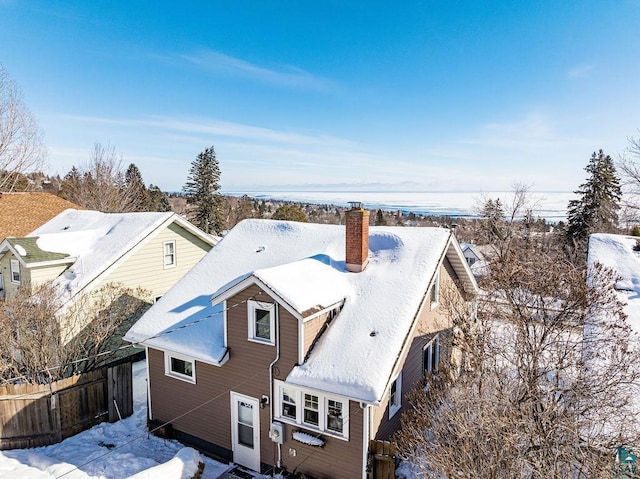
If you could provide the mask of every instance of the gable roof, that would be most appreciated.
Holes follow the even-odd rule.
[[[262,283],[301,316],[339,301],[345,301],[342,310],[314,348],[305,364],[296,367],[287,378],[288,382],[368,402],[380,400],[430,284],[443,257],[447,255],[466,287],[473,291],[477,287],[459,247],[448,229],[434,228],[371,227],[369,239],[370,262],[362,273],[348,273],[345,268],[345,227],[339,226],[252,219],[239,223],[220,242],[129,330],[124,339],[152,347],[188,355],[200,361],[221,365],[225,359],[223,300],[236,288],[252,281]]]
[[[614,270],[620,277],[615,286],[618,298],[625,304],[624,311],[627,315],[629,324],[636,332],[640,332],[640,252],[634,251],[633,248],[639,238],[623,235],[598,233],[590,235],[588,246],[588,265],[591,269],[596,262]]]
[[[79,206],[50,193],[40,192],[23,192],[15,193],[1,192],[0,197],[0,241],[8,237],[20,237],[25,236],[68,208],[83,209]]]
[[[104,213],[96,211],[68,209],[38,228],[29,236],[22,238],[9,238],[0,245],[0,252],[8,248],[12,249],[21,262],[27,266],[33,266],[30,261],[32,255],[41,259],[38,264],[53,264],[70,259],[73,265],[53,281],[69,299],[108,272],[142,245],[144,241],[170,224],[175,222],[209,244],[215,244],[215,238],[203,232],[173,212]]]
[[[73,262],[75,259],[68,254],[42,250],[37,243],[39,237],[12,238],[6,238],[6,242],[10,245],[11,249],[16,257],[25,265],[33,266],[35,264],[44,263]]]

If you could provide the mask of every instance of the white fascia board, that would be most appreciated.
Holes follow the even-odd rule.
[[[174,222],[203,241],[212,246],[215,246],[219,242],[221,238],[206,233],[197,227],[181,216],[174,213],[167,221],[167,225]]]
[[[458,242],[452,234],[446,247],[446,256],[451,263],[456,273],[468,291],[477,294],[479,290],[479,287],[467,262],[463,252]]]
[[[283,307],[297,319],[301,321],[303,320],[302,316],[279,295],[263,282],[259,279],[252,275],[250,275],[226,290],[210,299],[211,304],[214,305],[227,300],[252,285],[257,285],[263,290],[274,300]],[[257,298],[252,298],[259,302],[261,300]]]

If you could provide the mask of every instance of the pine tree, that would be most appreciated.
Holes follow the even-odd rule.
[[[152,211],[154,210],[149,203],[149,192],[146,187],[142,178],[142,175],[138,167],[132,162],[128,167],[125,173],[124,183],[124,187],[128,190],[127,193],[130,197],[132,202],[136,205],[135,208],[138,211]]]
[[[281,206],[276,210],[272,216],[272,219],[277,220],[282,220],[302,222],[308,222],[307,216],[301,207],[295,204],[286,204]]]
[[[161,190],[157,185],[150,184],[148,191],[148,195],[149,211],[166,212],[171,211],[171,206],[167,194]]]
[[[575,192],[580,198],[569,201],[567,218],[568,222],[566,234],[568,243],[576,248],[586,245],[589,234],[596,232],[613,232],[617,230],[619,202],[622,194],[619,182],[612,159],[609,155],[605,155],[602,149],[598,153],[594,152],[587,165],[584,169],[589,175],[586,182],[581,185]]]
[[[386,226],[387,222],[381,209],[378,209],[376,213],[375,226]]]
[[[219,193],[220,170],[213,145],[200,153],[192,163],[183,191],[187,196],[187,203],[195,205],[195,224],[207,233],[216,234],[221,232],[224,228],[224,222],[221,211],[221,197]]]

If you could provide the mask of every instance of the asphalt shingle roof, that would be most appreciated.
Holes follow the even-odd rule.
[[[68,208],[83,209],[82,207],[70,202],[50,193],[38,192],[29,192],[13,193],[1,192],[0,197],[0,241],[9,237],[24,237]]]

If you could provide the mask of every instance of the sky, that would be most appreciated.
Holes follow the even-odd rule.
[[[222,191],[324,190],[411,191],[505,191],[518,181],[538,191],[574,191],[585,179],[584,167],[593,151],[602,149],[616,159],[625,153],[629,137],[640,138],[640,0],[528,1],[413,1],[394,2],[341,0],[207,1],[102,2],[41,0],[0,0],[0,62],[23,91],[24,100],[45,132],[50,173],[66,174],[73,165],[85,165],[95,143],[114,145],[125,166],[135,162],[146,181],[169,191],[181,191],[196,155],[213,144],[220,165]]]

